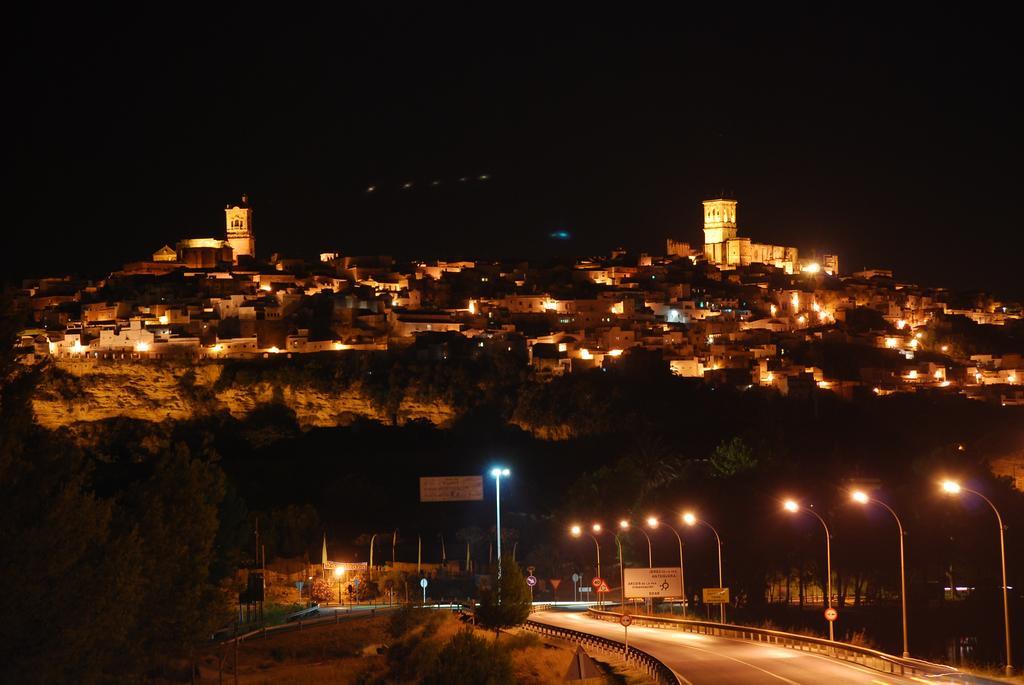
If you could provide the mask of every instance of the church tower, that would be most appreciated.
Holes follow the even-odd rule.
[[[705,244],[722,243],[737,236],[736,208],[738,203],[734,200],[724,199],[716,199],[703,201],[704,215],[704,224]]]
[[[252,226],[253,210],[248,204],[247,197],[243,194],[240,205],[227,205],[225,209],[226,219],[226,238],[233,250],[234,261],[237,265],[240,256],[255,257],[255,240]]]

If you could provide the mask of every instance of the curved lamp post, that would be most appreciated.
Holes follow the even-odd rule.
[[[693,526],[699,524],[706,526],[714,533],[717,542],[718,564],[718,571],[719,589],[724,587],[723,575],[722,552],[722,545],[720,536],[716,528],[711,524],[704,520],[697,517],[691,512],[686,512],[682,517],[683,521],[689,526]],[[724,624],[725,620],[724,603],[720,603],[720,622]]]
[[[498,598],[500,604],[500,581],[502,577],[501,538],[500,497],[500,480],[502,476],[507,477],[510,475],[510,469],[501,467],[496,467],[491,470],[491,476],[495,478],[496,492],[496,527],[497,549],[497,579],[499,582]]]
[[[831,535],[828,527],[824,519],[816,512],[808,507],[803,507],[792,499],[788,499],[783,503],[783,507],[787,512],[794,513],[802,511],[815,517],[822,525],[825,531],[826,537],[827,584],[827,604],[828,608],[832,609],[832,585],[831,562],[831,552],[830,543]],[[829,629],[829,639],[834,641],[834,621],[827,621]]]
[[[1000,514],[993,502],[979,492],[962,486],[958,482],[950,480],[944,480],[941,485],[944,492],[954,495],[966,492],[974,495],[985,501],[995,514],[999,530],[1000,551],[1001,555],[1002,587],[1005,639],[1006,659],[1005,672],[1007,676],[1012,676],[1014,671],[1012,660],[1011,640],[1007,586],[1006,561],[1004,534],[1004,525]]]
[[[869,496],[862,491],[854,491],[851,495],[852,500],[861,504],[875,503],[887,510],[893,517],[897,523],[899,535],[901,599],[901,605],[903,640],[903,658],[909,658],[907,619],[907,605],[905,575],[904,539],[905,533],[901,522],[895,511],[885,503]]]
[[[679,562],[682,598],[683,600],[682,606],[683,616],[685,619],[686,613],[686,608],[687,598],[685,588],[684,561],[683,552],[683,542],[677,530],[672,526],[666,523],[661,522],[654,515],[647,518],[647,525],[653,529],[657,528],[659,525],[663,525],[675,534],[678,542],[679,556]]]
[[[598,578],[601,578],[601,567],[600,544],[595,534],[599,534],[603,531],[600,523],[593,523],[591,530],[594,532],[585,531],[578,525],[573,525],[570,531],[573,537],[580,538],[584,532],[593,540],[596,550],[596,573]],[[601,599],[599,596],[599,604]]]

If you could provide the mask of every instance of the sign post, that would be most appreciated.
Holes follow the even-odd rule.
[[[422,589],[422,595],[423,599],[422,602],[425,607],[426,603],[426,589],[428,585],[428,581],[425,577],[420,580],[420,585]]]
[[[653,568],[626,568],[624,574],[625,598],[640,598],[644,599],[678,597],[683,597],[680,567],[655,567]]]
[[[628,634],[628,627],[632,624],[632,619],[630,615],[623,613],[620,617],[619,621],[624,629],[624,658],[628,665],[629,657]]]
[[[420,477],[420,502],[428,502],[483,501],[483,476],[454,476],[452,477]]]
[[[527,576],[526,581],[530,591],[530,599],[532,605],[533,599],[533,590],[537,583],[537,578],[531,574],[532,575]]]
[[[574,572],[571,577],[573,582],[574,592],[574,601],[578,601],[578,586],[581,576],[577,573]]]

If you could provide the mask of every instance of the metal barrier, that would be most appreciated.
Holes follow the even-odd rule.
[[[243,642],[254,637],[261,637],[266,638],[268,634],[274,634],[293,631],[300,631],[306,628],[330,624],[337,624],[344,620],[351,618],[375,615],[377,611],[385,611],[391,607],[381,606],[344,613],[336,612],[331,616],[308,619],[302,619],[272,626],[264,626],[248,632],[224,640],[225,645],[236,642]]]
[[[958,669],[940,664],[914,659],[906,659],[861,646],[814,637],[773,630],[729,624],[636,614],[631,614],[633,625],[679,630],[700,634],[764,643],[822,655],[856,664],[881,672],[895,675],[930,676],[958,673]],[[621,614],[617,612],[603,611],[591,608],[587,613],[600,620],[619,622]]]
[[[629,646],[627,655],[624,650],[625,645],[621,642],[582,632],[528,620],[523,624],[526,629],[551,637],[565,639],[583,645],[593,651],[601,651],[624,659],[628,665],[634,666],[645,672],[660,685],[683,685],[681,681],[672,669],[653,656],[642,650]]]

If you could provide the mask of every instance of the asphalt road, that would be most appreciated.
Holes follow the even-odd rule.
[[[745,685],[763,683],[797,685],[900,685],[918,683],[951,683],[957,680],[892,676],[837,660],[784,648],[732,639],[631,625],[629,629],[629,643],[661,660],[691,685]],[[579,611],[550,610],[532,614],[531,620],[588,633],[619,641],[623,640],[623,628],[616,624],[591,618]]]

